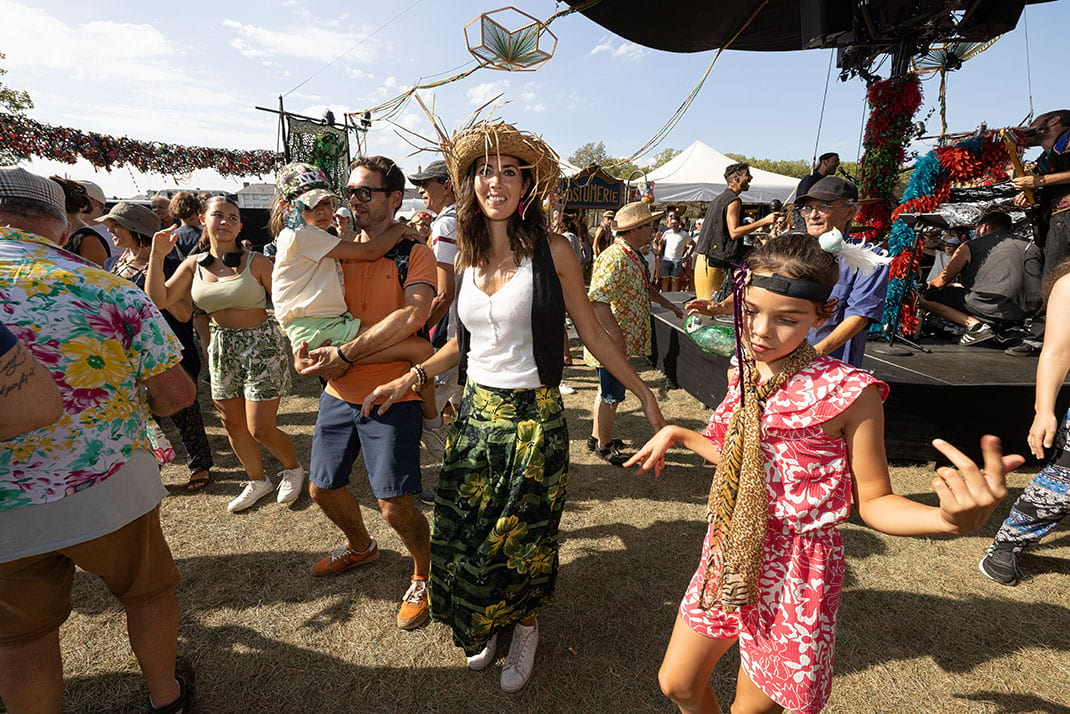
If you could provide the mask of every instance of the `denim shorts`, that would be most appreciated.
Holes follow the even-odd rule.
[[[408,401],[395,404],[382,416],[376,408],[367,419],[360,415],[361,405],[349,403],[322,392],[311,451],[309,480],[324,491],[347,486],[356,456],[362,452],[371,487],[376,499],[388,499],[422,492],[420,472],[420,442],[423,421],[419,401]]]
[[[600,399],[607,404],[617,404],[624,401],[626,392],[625,386],[611,373],[603,367],[598,367],[596,370],[599,378],[600,394]]]
[[[678,261],[664,259],[661,261],[662,265],[662,277],[671,278],[676,278],[681,276],[682,260]]]

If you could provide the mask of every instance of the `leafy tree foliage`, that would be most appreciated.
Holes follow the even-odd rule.
[[[28,109],[33,108],[33,101],[27,92],[10,88],[0,82],[0,111],[12,114],[22,114]],[[0,164],[7,165],[13,164],[20,158],[4,148],[0,146]],[[7,74],[6,70],[0,67],[0,76]],[[4,60],[7,56],[0,52],[0,60]]]

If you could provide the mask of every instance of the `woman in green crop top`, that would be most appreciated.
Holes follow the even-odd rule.
[[[272,262],[258,253],[241,250],[238,241],[241,225],[238,206],[225,196],[214,196],[206,202],[201,220],[209,243],[209,252],[187,257],[169,278],[165,278],[164,261],[175,241],[174,226],[155,233],[146,274],[146,291],[161,310],[192,294],[194,302],[211,316],[211,338],[209,346],[209,370],[213,400],[234,451],[249,477],[240,494],[227,505],[230,512],[243,511],[275,489],[264,471],[259,445],[263,445],[283,466],[277,496],[279,503],[293,502],[300,494],[306,474],[298,463],[292,440],[275,425],[279,401],[290,380],[289,352],[274,320],[269,320],[266,308],[271,286]]]

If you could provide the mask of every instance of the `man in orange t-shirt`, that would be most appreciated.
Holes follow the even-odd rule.
[[[373,492],[385,521],[398,533],[414,561],[414,574],[397,618],[400,629],[412,630],[428,621],[426,583],[430,560],[430,533],[427,518],[416,508],[413,496],[421,492],[419,445],[423,421],[419,399],[415,392],[382,414],[375,409],[367,419],[360,416],[362,400],[377,386],[403,375],[410,367],[408,362],[353,364],[414,334],[427,322],[435,292],[436,264],[432,251],[424,245],[401,242],[377,262],[342,262],[346,304],[351,314],[362,322],[362,332],[354,341],[313,350],[302,373],[317,374],[330,380],[320,400],[312,447],[310,473],[310,495],[328,518],[346,534],[348,541],[311,567],[313,577],[330,576],[373,561],[379,557],[379,548],[365,526],[358,503],[347,487],[355,457],[362,453]],[[375,156],[357,158],[344,191],[364,242],[390,228],[403,197],[405,177],[391,159]],[[408,262],[404,284],[399,284],[399,265]]]

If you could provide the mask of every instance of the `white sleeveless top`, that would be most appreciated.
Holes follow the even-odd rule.
[[[471,335],[467,368],[467,374],[476,383],[484,386],[509,389],[535,388],[541,385],[535,360],[531,319],[533,295],[533,275],[531,258],[525,258],[511,279],[492,296],[486,295],[475,283],[473,270],[465,268],[457,302],[457,310],[459,318]]]

